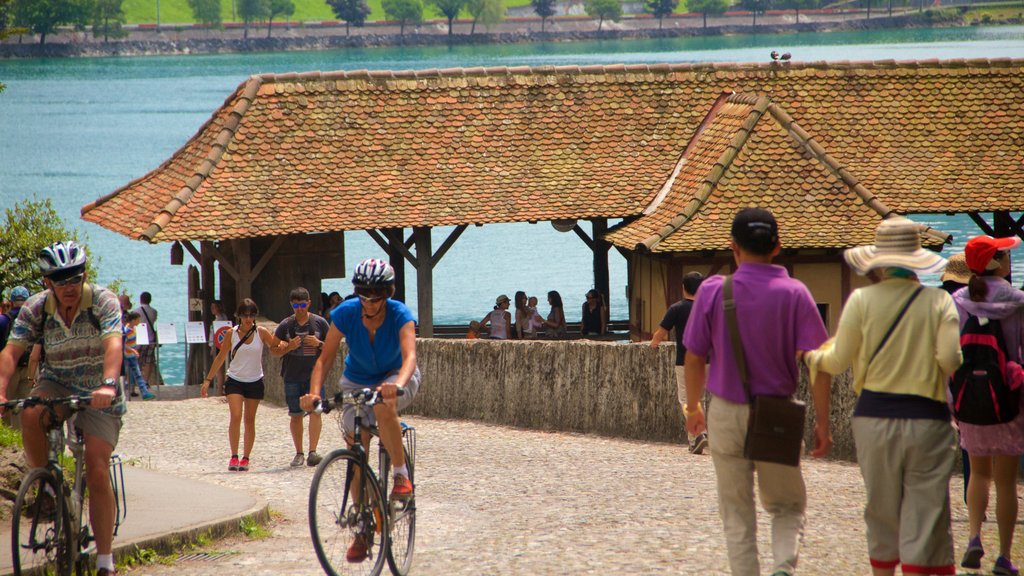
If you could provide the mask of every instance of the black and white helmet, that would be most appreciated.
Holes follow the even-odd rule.
[[[75,276],[85,271],[87,257],[85,249],[72,240],[65,242],[57,242],[42,249],[37,256],[37,262],[41,273],[44,277],[57,281]]]
[[[395,281],[395,272],[392,266],[383,260],[379,259],[367,259],[358,264],[352,277],[352,282],[355,287],[360,288],[375,288],[392,286]]]

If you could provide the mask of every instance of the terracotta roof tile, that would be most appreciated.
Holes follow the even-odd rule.
[[[897,212],[1024,210],[1024,60],[715,65],[639,65],[312,73],[256,76],[241,85],[193,138],[155,171],[82,208],[83,218],[129,236],[153,241],[220,239],[325,230],[443,225],[639,215],[661,190],[695,131],[720,93],[730,90],[766,95],[799,118],[801,126],[844,167]],[[295,205],[318,206],[315,220],[295,213]],[[751,192],[754,182],[739,179],[732,193]],[[825,184],[818,175],[809,185]]]

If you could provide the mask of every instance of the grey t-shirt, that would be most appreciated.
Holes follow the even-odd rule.
[[[321,351],[316,347],[303,345],[296,349],[288,352],[282,358],[281,376],[285,382],[304,382],[310,379],[313,367]],[[328,322],[320,316],[310,313],[306,323],[298,326],[294,315],[285,318],[278,326],[275,331],[275,337],[284,340],[289,340],[297,336],[302,336],[313,334],[321,341],[325,340],[329,327]]]

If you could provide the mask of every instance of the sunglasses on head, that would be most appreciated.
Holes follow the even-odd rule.
[[[82,283],[84,277],[84,273],[61,280],[57,281],[53,281],[53,284],[58,287],[73,286]]]
[[[293,309],[305,309],[308,307],[309,303],[307,302],[292,302],[291,305]]]

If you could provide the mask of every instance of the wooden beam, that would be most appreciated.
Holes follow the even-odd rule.
[[[420,337],[433,337],[432,299],[431,228],[427,227],[414,227],[413,232],[418,263],[417,268],[417,276],[418,316],[419,320]]]
[[[200,251],[195,248],[190,241],[185,240],[178,242],[190,253],[197,263],[202,263],[202,257]]]
[[[608,260],[611,244],[602,238],[608,229],[607,218],[596,218],[591,220],[592,226],[592,243],[591,247],[593,254],[594,285],[596,290],[605,296],[605,301],[610,303],[610,276]]]
[[[968,216],[973,220],[984,233],[991,236],[996,235],[993,229],[984,219],[978,212],[968,212]]]
[[[389,250],[389,246],[387,242],[384,237],[382,237],[378,231],[374,229],[367,229],[366,231],[369,236],[385,251]]]
[[[393,298],[403,302],[406,302],[406,286],[405,259],[398,247],[404,244],[404,234],[402,228],[390,228],[381,230],[388,241],[388,246],[387,250],[390,264],[395,269],[395,292]]]
[[[454,243],[468,227],[468,225],[459,225],[453,230],[432,257],[430,263],[431,267],[435,267]]]
[[[257,278],[273,256],[284,242],[286,237],[283,234],[275,237],[274,241],[269,248],[263,255],[252,271],[251,275],[251,279],[254,280]]]
[[[593,241],[579,225],[580,224],[576,224],[573,229],[573,230],[583,241],[589,248],[593,249]]]
[[[237,282],[240,276],[238,271],[235,267],[216,246],[213,242],[210,241],[209,248],[214,259],[217,261],[221,268],[228,272],[229,275]]]
[[[239,274],[236,285],[236,302],[241,303],[243,299],[252,297],[252,283],[253,279],[251,261],[251,241],[247,238],[232,240],[236,264]]]
[[[419,268],[418,261],[418,253],[414,256],[404,244],[398,244],[394,246],[406,259],[414,267]],[[372,229],[368,229],[367,232],[378,244],[385,251],[390,252],[391,244],[376,230]]]

